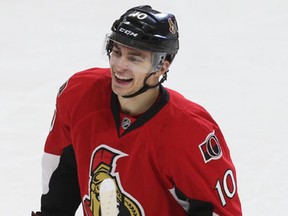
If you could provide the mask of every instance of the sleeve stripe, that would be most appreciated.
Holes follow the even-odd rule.
[[[60,156],[47,153],[44,153],[42,159],[42,190],[43,194],[47,194],[49,191],[49,184],[51,177],[53,173],[57,168],[59,164],[60,160]]]
[[[211,208],[210,203],[202,201],[196,200],[194,200],[194,201],[188,198],[183,194],[179,195],[179,191],[177,188],[173,187],[174,188],[169,189],[170,192],[174,198],[183,208],[188,214],[189,215],[193,215],[197,214],[198,216],[197,212],[204,216],[205,215],[211,215],[212,212],[212,216],[220,216],[214,212],[213,211]],[[190,210],[191,206],[194,210]],[[197,209],[194,209],[196,204]],[[207,203],[210,205],[205,205],[205,203]],[[200,204],[200,209],[199,207],[198,209],[199,206]],[[176,191],[177,189],[178,193]]]
[[[169,189],[169,190],[172,195],[177,202],[182,206],[184,210],[188,213],[189,209],[189,202],[185,200],[182,200],[178,198],[175,191],[175,187],[171,189]]]

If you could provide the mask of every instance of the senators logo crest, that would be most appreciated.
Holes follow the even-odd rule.
[[[116,186],[117,204],[118,212],[118,216],[145,216],[142,206],[131,195],[124,191],[122,187],[119,175],[115,170],[116,166],[116,161],[122,157],[129,156],[122,152],[103,144],[96,148],[93,153],[90,164],[90,178],[88,195],[84,196],[83,200],[84,206],[84,210],[87,216],[101,216],[101,207],[99,197],[99,191],[100,185],[104,179],[109,178],[113,180]]]
[[[203,158],[206,164],[207,163],[212,160],[217,160],[221,158],[222,156],[222,152],[220,144],[218,139],[215,134],[215,131],[211,132],[206,138],[204,142],[199,145],[199,148],[203,157]]]

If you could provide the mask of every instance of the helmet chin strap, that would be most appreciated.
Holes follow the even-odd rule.
[[[145,78],[144,83],[142,88],[141,88],[137,91],[129,95],[125,95],[121,97],[126,98],[131,98],[139,95],[147,91],[147,90],[155,88],[161,84],[165,81],[167,80],[167,72],[169,71],[166,71],[160,81],[156,84],[152,86],[151,86],[146,83],[149,78],[157,72],[153,72],[151,73]]]

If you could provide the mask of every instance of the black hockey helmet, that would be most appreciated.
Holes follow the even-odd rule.
[[[108,39],[125,45],[139,49],[148,51],[161,53],[165,53],[169,60],[172,61],[179,48],[179,37],[178,28],[175,16],[173,14],[165,13],[160,12],[152,9],[151,6],[146,5],[135,7],[130,9],[125,13],[119,19],[114,22],[111,28],[112,32]],[[112,44],[108,42],[106,49],[107,53],[110,53],[112,48]]]

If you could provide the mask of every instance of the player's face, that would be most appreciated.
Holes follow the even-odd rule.
[[[113,92],[119,96],[123,96],[131,94],[139,90],[143,85],[145,78],[151,73],[152,69],[152,53],[148,51],[139,50],[116,43],[115,43],[113,47],[112,51],[110,55],[110,65],[112,76],[112,88]],[[150,82],[154,81],[149,79],[149,83]]]

